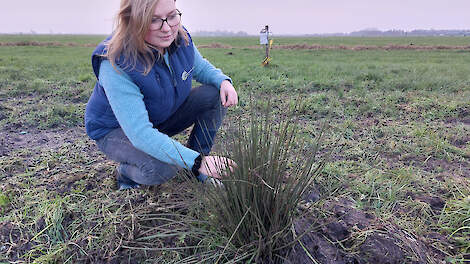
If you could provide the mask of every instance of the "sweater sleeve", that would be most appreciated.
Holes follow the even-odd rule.
[[[209,61],[202,57],[202,56],[194,44],[193,44],[195,56],[194,63],[193,77],[199,82],[205,84],[209,84],[214,86],[220,89],[221,84],[224,80],[228,80],[231,82],[233,81],[229,77],[222,73],[220,69],[214,67]]]
[[[184,146],[180,143],[155,129],[150,121],[143,99],[143,95],[140,91],[139,87],[133,82],[128,75],[118,68],[119,73],[116,71],[108,60],[103,60],[100,66],[99,77],[100,84],[104,89],[112,110],[125,134],[134,147],[163,162],[176,165],[183,168],[192,168],[199,153]]]

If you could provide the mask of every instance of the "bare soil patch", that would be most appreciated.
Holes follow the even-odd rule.
[[[450,139],[450,143],[455,146],[459,148],[465,148],[468,143],[470,143],[470,137],[462,137],[454,136],[454,137]]]
[[[450,118],[444,121],[447,123],[450,124],[457,124],[461,123],[459,124],[469,125],[470,127],[470,117],[466,116],[465,117],[455,118]]]
[[[28,149],[33,149],[39,147],[46,149],[56,149],[65,143],[73,143],[78,138],[86,136],[83,128],[76,127],[74,128],[68,128],[49,130],[40,130],[31,128],[26,130],[20,130],[16,131],[8,130],[0,131],[0,156],[4,156],[12,151],[23,148]]]
[[[451,175],[454,177],[460,177],[464,178],[469,177],[470,173],[470,162],[467,160],[448,160],[444,158],[441,159],[433,157],[419,157],[415,155],[404,155],[401,153],[387,153],[381,155],[387,162],[391,168],[398,167],[402,166],[402,165],[418,167],[427,172],[433,173],[437,173],[441,176],[446,176]],[[462,147],[461,145],[456,147]]]
[[[6,260],[9,261],[16,261],[20,259],[20,256],[30,250],[32,246],[29,238],[23,236],[23,232],[18,226],[11,222],[7,221],[0,223],[0,243],[1,241],[0,250],[0,255],[9,258],[7,259],[0,259],[0,261]]]
[[[445,174],[462,177],[470,177],[470,163],[466,161],[460,161],[450,162],[445,159],[441,159],[431,158],[423,163],[422,167],[425,171],[432,172],[441,172],[439,171],[445,172]]]
[[[294,247],[288,258],[288,263],[311,263],[310,255],[320,263],[337,264],[360,263],[387,263],[391,264],[406,263],[444,263],[445,256],[439,251],[433,248],[429,238],[413,235],[393,224],[384,222],[372,215],[355,208],[350,200],[343,199],[338,201],[330,201],[325,204],[325,209],[333,213],[329,218],[315,222],[314,218],[305,218],[297,220],[294,224],[296,233],[300,234],[307,232]],[[308,233],[309,229],[316,230]]]

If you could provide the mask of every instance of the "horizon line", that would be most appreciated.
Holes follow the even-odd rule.
[[[428,29],[415,29],[411,30],[395,29],[382,30],[371,27],[359,30],[347,32],[337,32],[315,33],[286,33],[272,34],[279,36],[310,36],[333,35],[342,35],[346,36],[354,33],[367,32],[379,32],[383,33],[392,32],[398,32],[411,33],[417,31],[426,31],[430,32],[435,31],[458,31],[470,33],[470,29],[436,29],[432,28]],[[106,36],[112,33],[82,33],[84,32],[76,33],[46,32],[41,32],[39,33],[32,30],[28,32],[0,32],[0,35],[78,35],[101,36]],[[259,33],[251,34],[241,30],[236,31],[222,30],[195,30],[190,34],[195,35],[200,33],[204,33],[209,34],[218,33],[227,34],[227,36],[240,34],[239,37],[252,37],[259,36]]]

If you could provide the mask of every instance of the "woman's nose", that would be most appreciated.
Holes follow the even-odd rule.
[[[160,30],[166,32],[167,32],[171,30],[171,28],[168,23],[167,21],[164,21],[162,26]]]

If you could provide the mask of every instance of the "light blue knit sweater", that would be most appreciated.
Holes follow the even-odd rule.
[[[104,89],[113,112],[125,134],[136,148],[163,162],[176,165],[183,168],[192,168],[195,158],[200,154],[184,146],[180,143],[155,129],[149,119],[148,114],[143,101],[143,96],[138,86],[132,82],[131,78],[119,68],[120,73],[116,72],[108,60],[104,60],[100,65],[99,78],[99,83]],[[193,75],[194,79],[199,82],[205,84],[209,84],[219,88],[221,84],[225,80],[231,80],[228,76],[224,75],[221,70],[214,67],[210,62],[203,58],[195,46],[194,47],[195,57]],[[167,52],[164,57],[166,63],[169,67]],[[139,134],[135,133],[140,130]]]

